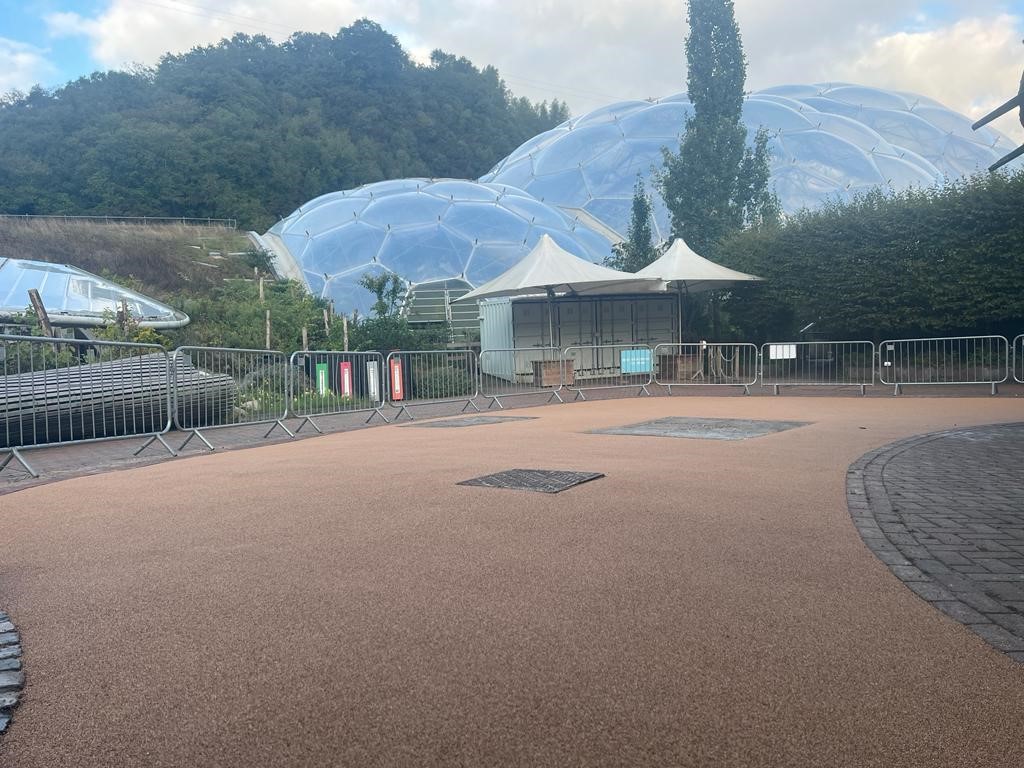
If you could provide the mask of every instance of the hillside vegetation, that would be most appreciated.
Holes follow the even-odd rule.
[[[279,45],[262,36],[237,35],[218,44],[163,58],[155,68],[92,74],[51,92],[38,88],[0,98],[0,213],[236,218],[244,228],[263,229],[316,195],[385,179],[414,176],[476,178],[522,142],[567,118],[564,103],[534,105],[510,94],[494,68],[477,69],[467,60],[436,50],[426,67],[412,61],[393,35],[365,19],[332,35],[300,33]]]

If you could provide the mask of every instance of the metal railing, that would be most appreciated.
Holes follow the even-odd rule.
[[[770,342],[761,346],[761,387],[772,386],[775,394],[779,395],[781,386],[857,386],[863,396],[867,387],[875,384],[875,347],[871,341],[815,341],[811,342]]]
[[[749,395],[749,388],[757,383],[758,369],[758,350],[756,345],[748,343],[701,343],[659,344],[654,347],[655,376],[654,380],[658,385],[665,386],[670,394],[673,386],[740,386]]]
[[[480,410],[475,401],[479,391],[478,363],[476,354],[471,350],[428,350],[391,352],[386,359],[387,400],[394,407],[399,409],[396,421],[404,414],[411,420],[410,406],[465,401],[463,412],[470,407]]]
[[[1015,382],[1024,384],[1024,333],[1014,338],[1012,344],[1012,351],[1013,363],[1012,374]]]
[[[318,350],[292,353],[289,362],[291,370],[288,376],[289,390],[287,416],[303,419],[294,431],[298,433],[308,423],[319,433],[323,433],[313,418],[351,413],[368,412],[367,424],[377,415],[389,423],[382,410],[384,403],[384,357],[378,352],[342,352]]]
[[[612,344],[610,345],[572,346],[565,348],[562,356],[563,362],[562,381],[565,388],[576,393],[574,400],[585,399],[584,389],[639,388],[637,394],[650,395],[649,386],[653,380],[654,365],[652,348],[645,344]]]
[[[879,382],[894,387],[894,394],[899,395],[904,385],[969,384],[988,384],[991,388],[991,394],[997,394],[997,385],[1006,381],[1009,375],[1009,342],[1003,336],[966,336],[956,337],[888,340],[878,346],[879,366]]]
[[[174,423],[176,428],[190,434],[177,450],[181,450],[194,438],[198,438],[210,451],[215,448],[200,431],[223,427],[251,424],[270,424],[266,437],[279,427],[291,437],[295,436],[282,421],[287,414],[288,394],[292,390],[288,378],[302,376],[301,372],[290,367],[284,354],[279,351],[199,347],[180,347],[172,354],[172,388],[174,395]]]
[[[547,394],[549,403],[552,399],[564,402],[559,393],[563,385],[563,362],[559,348],[552,347],[515,348],[482,350],[479,357],[480,377],[480,394],[489,400],[488,409],[495,405],[504,409],[501,399],[513,396]]]
[[[117,216],[89,215],[39,214],[0,214],[0,219],[44,220],[61,221],[81,221],[103,223],[156,224],[177,223],[193,226],[204,226],[237,229],[237,219],[178,217]]]
[[[0,461],[0,472],[14,459],[35,478],[39,476],[20,453],[20,449],[113,439],[131,436],[150,437],[136,455],[157,440],[172,454],[176,454],[161,436],[170,428],[170,383],[168,354],[160,345],[69,339],[0,335],[0,454],[6,454]]]

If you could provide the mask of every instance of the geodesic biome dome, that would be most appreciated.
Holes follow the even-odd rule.
[[[1005,136],[991,129],[971,130],[971,120],[926,97],[848,84],[786,85],[757,92],[745,97],[743,116],[750,144],[759,126],[770,132],[771,183],[786,214],[818,206],[827,200],[847,201],[855,194],[879,187],[897,191],[913,186],[929,186],[985,168],[1014,147]],[[482,178],[483,182],[511,184],[587,223],[589,216],[623,236],[628,226],[634,184],[639,173],[653,199],[653,217],[658,239],[665,240],[669,233],[668,213],[651,176],[663,168],[662,147],[677,151],[686,119],[693,109],[685,93],[651,101],[628,101],[609,105],[569,121],[524,143]]]
[[[276,251],[278,272],[302,280],[313,294],[334,300],[338,312],[368,314],[374,297],[358,284],[364,274],[394,273],[410,284],[414,291],[421,286],[428,292],[466,291],[506,271],[528,253],[544,233],[550,235],[562,248],[590,261],[599,262],[611,253],[610,242],[564,213],[509,185],[459,180],[404,179],[380,182],[324,195],[307,203],[272,227],[263,238]]]

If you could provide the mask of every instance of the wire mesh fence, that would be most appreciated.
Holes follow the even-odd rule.
[[[863,395],[867,387],[875,384],[875,347],[871,341],[848,341],[778,342],[765,343],[761,348],[761,387],[771,386],[778,395],[782,386],[858,387]]]
[[[556,399],[561,402],[560,391],[563,385],[563,362],[560,350],[554,347],[515,348],[482,350],[479,357],[480,375],[480,394],[489,400],[488,407],[496,406],[503,408],[501,399],[520,395],[547,395],[549,400]]]
[[[749,388],[756,383],[758,372],[758,350],[756,345],[747,343],[701,343],[659,344],[654,349],[654,382],[667,388],[670,395],[673,386],[740,386],[749,394]]]
[[[965,336],[957,337],[886,340],[879,345],[879,382],[893,387],[897,395],[905,385],[985,384],[990,386],[992,394],[996,394],[998,384],[1005,382],[1009,375],[1009,342],[1003,336]]]
[[[0,461],[0,471],[15,459],[32,474],[37,476],[17,449],[136,436],[158,436],[170,428],[170,386],[168,353],[158,345],[52,338],[0,335],[0,449],[5,455]]]
[[[320,432],[314,417],[368,412],[367,424],[376,414],[388,422],[381,409],[384,404],[384,357],[378,352],[343,352],[321,351],[294,352],[288,361],[292,370],[287,378],[290,385],[287,416],[303,419],[294,432],[299,432],[307,423]]]

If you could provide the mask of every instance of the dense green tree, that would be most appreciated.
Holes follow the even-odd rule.
[[[494,68],[477,69],[468,60],[438,51],[426,67],[413,62],[395,37],[370,20],[361,20],[333,35],[297,33],[280,45],[263,36],[240,35],[181,54],[164,56],[155,67],[89,75],[52,91],[37,88],[0,97],[0,212],[238,218],[244,227],[263,229],[304,202],[323,193],[389,178],[412,176],[476,178],[529,137],[550,128],[568,116],[564,103],[536,104],[511,95]]]
[[[672,237],[682,237],[699,253],[712,254],[716,243],[723,237],[749,224],[777,216],[777,205],[768,189],[767,133],[758,132],[751,148],[746,145],[747,130],[741,119],[746,71],[746,64],[732,0],[688,0],[689,32],[685,42],[688,94],[695,110],[688,118],[678,152],[664,151],[664,172],[661,177],[661,192],[671,214]]]
[[[659,255],[659,249],[654,245],[651,223],[651,200],[646,192],[642,177],[638,175],[634,188],[630,221],[627,231],[627,239],[623,242],[614,245],[612,255],[606,259],[605,263],[613,268],[629,272],[636,272],[653,262]]]

